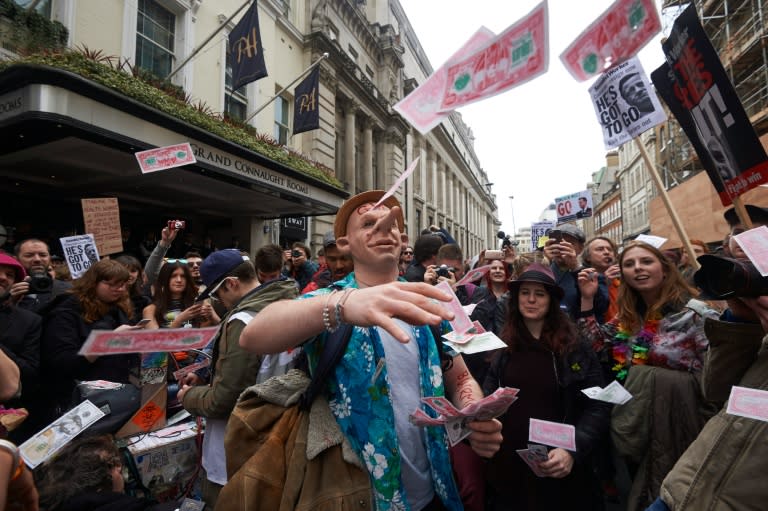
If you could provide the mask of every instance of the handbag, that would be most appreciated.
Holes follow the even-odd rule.
[[[141,389],[131,384],[125,384],[98,380],[100,381],[82,381],[77,383],[75,394],[75,406],[88,399],[106,415],[87,428],[87,434],[114,434],[141,408]]]

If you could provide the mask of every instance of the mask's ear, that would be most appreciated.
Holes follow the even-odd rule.
[[[336,246],[342,254],[350,254],[350,247],[349,240],[347,236],[343,236],[336,239]]]

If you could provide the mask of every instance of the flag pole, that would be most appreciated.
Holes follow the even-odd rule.
[[[690,264],[697,270],[701,267],[698,262],[690,240],[681,222],[659,175],[656,166],[652,162],[645,146],[638,136],[633,139],[645,162],[667,210],[677,233],[681,240],[683,246],[687,252]]]
[[[329,57],[329,52],[324,52],[321,57],[302,72],[299,76],[286,86],[279,91],[262,105],[243,121],[246,124],[254,117],[269,105],[277,98],[301,79],[316,67],[325,59]]]
[[[166,76],[164,80],[170,80],[175,75],[190,61],[222,30],[232,21],[234,17],[238,15],[252,0],[246,0],[234,13],[217,28],[213,33],[194,49],[190,55],[168,75]]]

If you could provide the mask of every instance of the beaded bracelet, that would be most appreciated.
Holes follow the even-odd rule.
[[[337,289],[328,294],[322,312],[322,319],[325,330],[330,333],[334,332],[339,328],[340,322],[337,320],[335,327],[331,325],[329,304],[332,296],[337,293]]]
[[[344,294],[340,297],[335,306],[335,316],[337,327],[343,322],[342,315],[344,304],[348,298],[356,288],[346,288],[343,293]]]

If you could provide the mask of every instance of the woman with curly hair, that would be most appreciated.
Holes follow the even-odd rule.
[[[573,322],[559,307],[564,291],[556,284],[552,270],[534,262],[516,279],[509,283],[509,306],[500,337],[508,346],[494,354],[482,389],[486,395],[501,387],[521,388],[517,401],[501,417],[503,439],[501,449],[487,464],[486,477],[492,500],[490,509],[498,511],[560,509],[586,510],[601,509],[600,498],[590,464],[590,454],[595,444],[608,430],[609,408],[606,403],[589,399],[581,390],[603,384],[601,369],[595,354],[579,340]],[[559,447],[548,449],[545,461],[533,461],[539,473],[535,474],[517,451],[528,449],[529,424],[531,418],[574,425],[576,450],[571,451]]]
[[[208,301],[194,302],[199,292],[185,260],[176,260],[170,259],[161,268],[157,280],[154,285],[154,299],[143,311],[143,318],[150,320],[146,328],[176,328],[209,326],[213,324],[213,310]]]
[[[40,509],[47,511],[169,511],[179,508],[178,502],[158,504],[125,494],[121,455],[110,435],[103,435],[75,439],[53,458],[36,469],[34,473],[38,490]]]
[[[120,330],[129,328],[129,318],[133,310],[127,291],[129,272],[123,265],[115,261],[104,259],[92,265],[84,275],[76,281],[69,293],[57,297],[45,317],[41,345],[41,361],[47,382],[47,397],[52,400],[50,412],[57,418],[71,403],[76,380],[106,380],[128,384],[131,365],[135,362],[135,355],[113,355],[97,357],[79,355],[78,352],[92,330]]]
[[[717,313],[703,302],[693,299],[698,292],[687,284],[675,265],[658,249],[646,243],[634,241],[626,245],[619,259],[621,278],[617,300],[618,312],[615,318],[599,326],[592,309],[592,303],[598,284],[594,268],[579,272],[578,281],[581,292],[581,317],[578,322],[579,331],[588,339],[610,377],[623,384],[634,397],[628,403],[615,407],[611,423],[612,435],[617,451],[625,458],[633,482],[628,510],[644,509],[657,497],[662,479],[697,435],[710,415],[701,392],[699,381],[708,345],[704,330],[704,318],[717,318]]]

